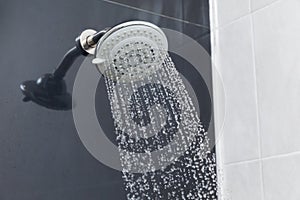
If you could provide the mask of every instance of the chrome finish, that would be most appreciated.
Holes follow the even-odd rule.
[[[90,54],[94,55],[95,53],[95,48],[96,46],[93,42],[92,44],[92,39],[91,35],[92,36],[98,32],[92,29],[86,29],[88,30],[84,30],[79,37],[81,46],[84,50],[85,51],[89,54]]]

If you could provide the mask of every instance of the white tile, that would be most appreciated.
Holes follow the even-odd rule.
[[[279,1],[277,0],[251,0],[251,9],[252,11],[262,8],[271,4],[276,1]]]
[[[225,91],[225,121],[222,134],[223,134],[223,159],[225,163],[230,163],[239,161],[243,161],[251,159],[255,159],[259,157],[259,144],[257,118],[257,111],[254,72],[254,68],[252,48],[251,29],[250,17],[247,16],[223,28],[218,31],[218,38],[215,45],[215,58],[216,67],[222,78]],[[217,115],[221,113],[214,113]]]
[[[300,0],[285,0],[274,4],[271,6],[255,13],[253,18],[254,26],[255,51],[256,57],[256,66],[258,93],[258,100],[261,130],[262,152],[263,156],[268,156],[291,152],[300,150],[300,58],[300,20]]]
[[[245,15],[250,13],[250,0],[219,0],[221,1],[217,1],[217,10],[218,22],[218,26],[223,26],[234,21],[235,20]]]
[[[299,169],[300,163],[300,154],[286,157],[275,158],[268,160],[263,161],[263,172],[264,184],[265,200],[284,200],[282,199],[291,200],[299,200],[300,196],[300,192],[299,188],[300,182],[300,173]]]
[[[261,173],[261,168],[259,162],[253,162],[251,163],[246,163],[235,165],[225,167],[224,174],[224,186],[223,191],[227,199],[234,200],[262,200],[263,194],[262,188]]]

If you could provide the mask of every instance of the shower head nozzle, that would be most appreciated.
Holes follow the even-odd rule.
[[[168,46],[167,38],[161,29],[152,23],[141,21],[130,21],[117,25],[109,30],[102,36],[97,45],[93,62],[101,73],[107,77],[114,80],[131,81],[138,80],[154,73],[161,65],[167,54]]]

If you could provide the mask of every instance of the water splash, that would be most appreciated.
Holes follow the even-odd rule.
[[[127,193],[127,199],[133,200],[158,199],[217,199],[217,186],[216,163],[215,156],[209,147],[209,139],[197,113],[195,107],[175,66],[171,59],[166,53],[162,53],[161,58],[165,58],[162,65],[149,65],[150,73],[147,72],[147,63],[143,63],[145,66],[145,72],[139,71],[138,77],[126,76],[126,80],[121,77],[113,74],[120,74],[119,67],[114,66],[121,63],[110,63],[106,71],[106,77],[117,77],[114,79],[106,78],[105,80],[115,127],[116,138],[120,154],[124,182]],[[121,64],[126,66],[126,62]]]

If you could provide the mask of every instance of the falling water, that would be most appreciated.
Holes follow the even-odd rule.
[[[111,63],[106,73],[106,84],[115,126],[116,139],[118,144],[127,199],[133,200],[160,199],[217,199],[217,184],[215,155],[211,151],[209,147],[209,140],[206,131],[202,125],[194,105],[172,60],[165,52],[158,57],[164,61],[149,66],[148,57],[139,57],[143,68],[131,66],[130,58],[141,54],[131,53],[133,54],[120,56]],[[120,73],[122,76],[115,75]]]

